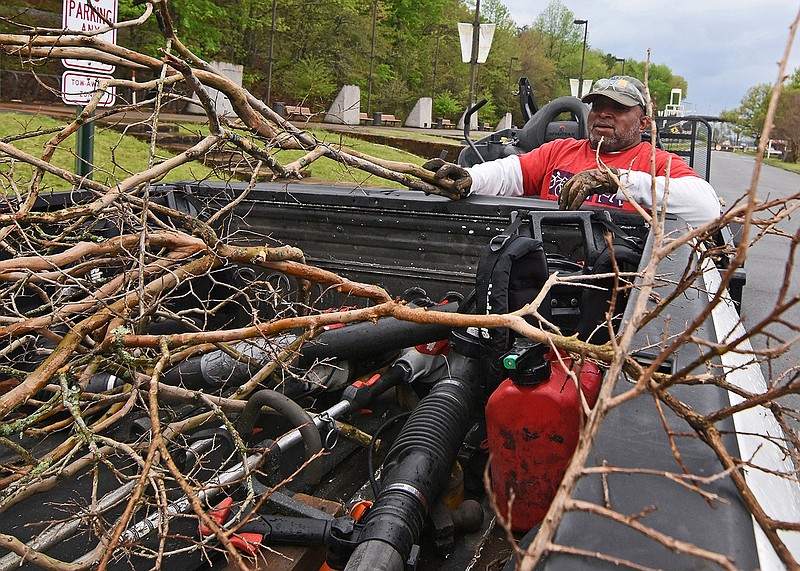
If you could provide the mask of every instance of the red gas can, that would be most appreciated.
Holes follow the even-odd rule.
[[[510,490],[514,491],[515,497],[511,510],[512,528],[516,531],[527,531],[543,519],[560,483],[577,444],[580,426],[581,407],[575,382],[571,379],[555,353],[543,345],[524,339],[517,341],[513,350],[504,357],[504,364],[510,375],[491,395],[486,406],[486,424],[489,444],[492,486],[501,515],[506,516]],[[595,364],[585,361],[579,377],[582,391],[590,406],[594,406],[601,386],[602,374]],[[567,369],[572,368],[572,361],[563,353],[562,358]]]

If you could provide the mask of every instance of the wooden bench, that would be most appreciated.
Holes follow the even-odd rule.
[[[292,106],[288,105],[285,107],[286,113],[286,118],[289,120],[309,120],[312,115],[310,108],[306,107],[298,106]]]
[[[360,124],[367,125],[371,125],[373,122],[373,118],[369,117],[367,113],[360,113],[359,116],[359,120]]]
[[[441,126],[442,128],[455,129],[456,125],[452,123],[449,119],[441,119]]]
[[[399,126],[401,121],[393,115],[383,114],[381,116],[381,123],[386,124],[390,126]]]

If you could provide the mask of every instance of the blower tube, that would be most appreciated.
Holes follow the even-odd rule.
[[[447,338],[450,332],[450,326],[435,324],[419,324],[388,317],[378,319],[376,323],[364,322],[327,330],[303,346],[295,366],[302,369],[308,368],[318,361],[334,358],[343,361],[350,359],[365,361],[408,347],[434,342]],[[237,386],[249,380],[258,369],[257,365],[248,365],[221,351],[213,351],[204,355],[190,358],[165,373],[162,380],[165,384],[176,385],[182,384],[191,389],[214,389],[224,385]],[[258,363],[270,360],[295,339],[293,335],[287,334],[271,340],[257,339],[237,344],[235,349]],[[458,302],[429,307],[429,311],[457,312],[460,307]]]
[[[421,535],[427,513],[447,482],[462,442],[471,424],[471,415],[477,395],[478,360],[458,353],[451,353],[450,364],[451,375],[440,380],[414,411],[387,455],[383,470],[382,489],[367,516],[357,546],[344,571],[403,571]]]

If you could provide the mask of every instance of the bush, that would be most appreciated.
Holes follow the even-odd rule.
[[[309,99],[328,99],[335,95],[337,87],[329,67],[322,61],[313,57],[304,57],[288,70],[284,72],[281,82],[281,90],[289,94],[297,101]]]
[[[435,116],[451,119],[455,119],[460,115],[462,108],[459,102],[454,98],[449,90],[446,90],[437,95],[435,98],[433,107]]]

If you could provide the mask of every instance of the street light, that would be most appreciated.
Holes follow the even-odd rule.
[[[475,16],[473,25],[472,48],[470,62],[470,86],[467,109],[470,109],[472,106],[476,80],[475,75],[477,62],[479,51],[478,47],[480,35],[480,0],[476,0],[475,9]]]
[[[447,30],[448,24],[440,24],[437,28],[436,44],[435,51],[435,55],[433,73],[433,77],[432,98],[435,102],[436,96],[437,74],[439,54],[439,48],[441,36],[443,31]]]
[[[618,62],[622,62],[622,75],[625,75],[625,64],[626,60],[623,58],[615,58],[615,61]]]
[[[375,53],[375,44],[376,28],[377,12],[378,0],[374,0],[373,6],[371,50],[370,59],[367,104],[367,115],[371,117],[371,93],[373,85],[373,73]]]
[[[582,19],[575,19],[573,23],[577,25],[583,25],[584,27],[583,49],[582,54],[581,67],[579,80],[578,93],[578,98],[582,98],[583,81],[585,58],[586,48],[588,29],[588,20]]]
[[[513,67],[513,62],[518,61],[519,57],[511,57],[510,60],[508,78],[507,102],[506,114],[510,109],[511,82],[512,73]]]
[[[276,16],[277,0],[273,0],[272,7],[272,15],[270,32],[269,37],[268,60],[268,64],[265,94],[265,103],[269,106],[271,95],[271,88],[273,68],[274,61],[273,56],[275,31],[276,27]]]

